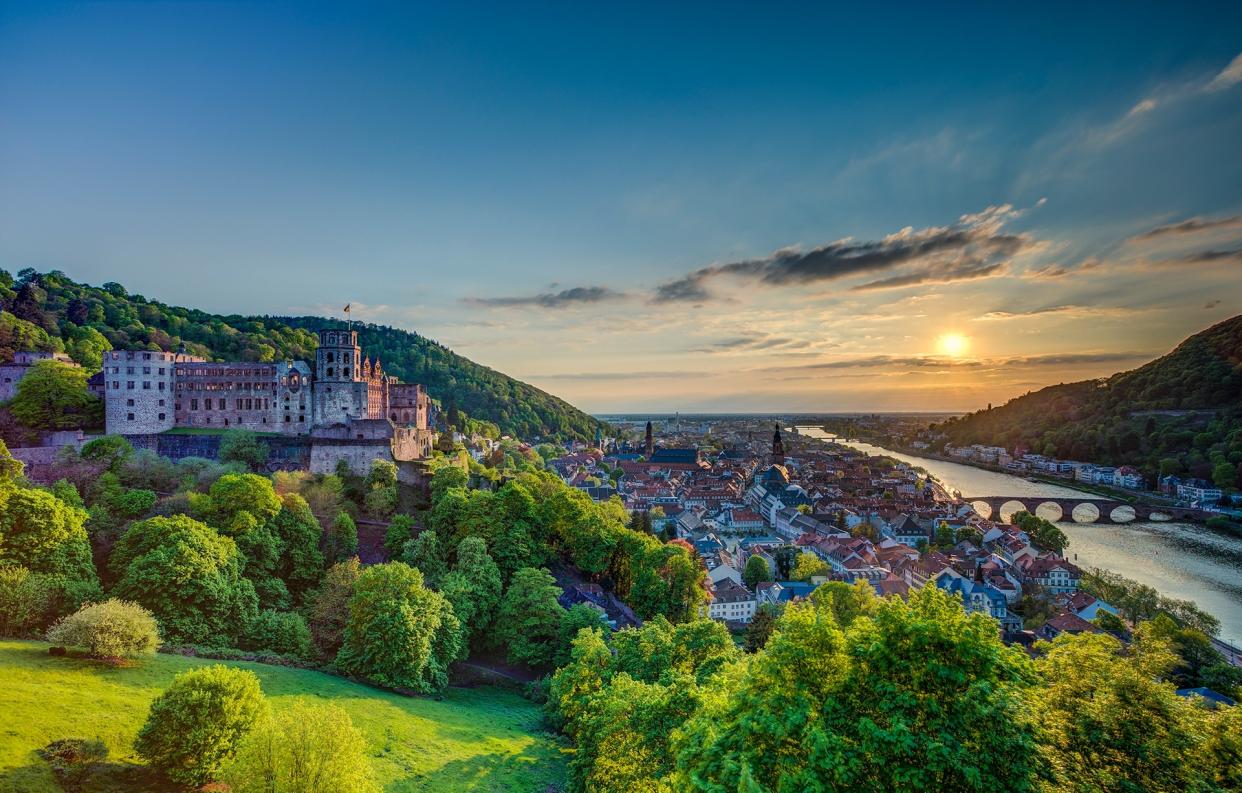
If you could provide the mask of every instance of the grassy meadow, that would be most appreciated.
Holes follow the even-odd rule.
[[[540,709],[513,692],[490,688],[448,689],[442,701],[399,696],[317,672],[241,662],[226,662],[255,672],[272,707],[281,708],[301,697],[307,701],[328,700],[345,709],[366,737],[374,773],[385,791],[532,791],[560,790],[564,777],[563,757],[554,736],[542,730]],[[0,792],[33,793],[62,790],[36,751],[55,740],[65,738],[99,738],[110,749],[107,764],[92,777],[86,789],[102,791],[140,791],[165,788],[132,752],[132,741],[145,720],[149,704],[179,672],[200,665],[223,662],[161,654],[128,668],[116,668],[83,659],[50,656],[44,642],[0,640]]]

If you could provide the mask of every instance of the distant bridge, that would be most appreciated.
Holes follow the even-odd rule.
[[[1084,497],[1074,498],[1029,496],[1000,496],[960,497],[962,501],[972,505],[986,519],[999,519],[1002,512],[1025,511],[1053,521],[1061,520],[1082,523],[1122,524],[1136,521],[1203,520],[1206,513],[1197,509],[1129,503],[1113,499]],[[986,511],[980,508],[986,504]]]

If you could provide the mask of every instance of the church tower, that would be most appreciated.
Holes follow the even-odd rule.
[[[783,446],[783,442],[780,430],[779,423],[775,424],[772,446],[772,464],[779,465],[783,464],[785,459],[785,451]]]
[[[352,419],[367,417],[368,400],[367,385],[364,376],[361,352],[355,330],[318,330],[319,345],[316,355],[315,379],[313,384],[314,420],[315,425],[327,425],[348,423]]]
[[[649,461],[654,452],[653,425],[651,421],[646,422],[645,443],[645,456]]]

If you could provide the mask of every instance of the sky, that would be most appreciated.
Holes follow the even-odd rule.
[[[94,2],[71,4],[0,1],[0,268],[58,270],[87,283],[119,282],[152,299],[224,313],[341,315],[415,330],[474,360],[532,383],[591,411],[936,411],[977,409],[1050,384],[1109,375],[1165,353],[1186,336],[1242,311],[1242,4],[843,4],[459,4]]]

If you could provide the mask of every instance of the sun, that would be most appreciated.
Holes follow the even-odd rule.
[[[938,340],[938,345],[939,349],[942,353],[952,357],[959,357],[963,355],[968,351],[970,344],[969,338],[961,334],[955,333],[950,333],[941,336]]]

